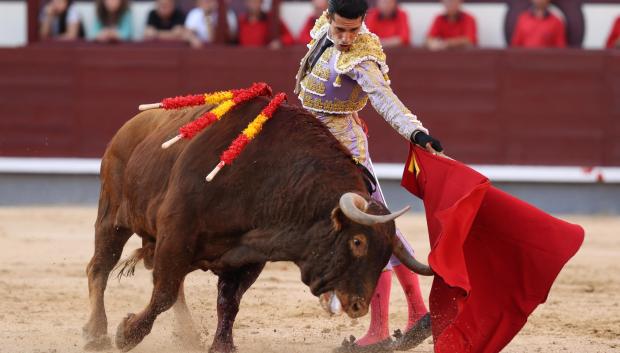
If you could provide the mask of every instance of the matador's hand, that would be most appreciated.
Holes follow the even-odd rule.
[[[442,152],[443,148],[441,145],[440,141],[430,135],[429,135],[422,131],[417,131],[412,134],[410,140],[414,143],[426,149],[432,153],[438,152]]]

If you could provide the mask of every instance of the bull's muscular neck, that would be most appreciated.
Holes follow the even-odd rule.
[[[333,136],[326,127],[311,115],[296,108],[289,107],[278,111],[265,127],[257,139],[250,144],[234,164],[215,178],[209,194],[212,198],[208,203],[218,205],[217,209],[225,212],[217,216],[222,220],[232,220],[236,227],[244,229],[237,246],[222,256],[222,262],[230,266],[240,265],[239,261],[249,262],[280,261],[293,261],[301,268],[303,280],[307,283],[324,272],[323,261],[316,260],[321,256],[325,256],[335,244],[337,234],[333,230],[330,216],[332,211],[338,204],[340,196],[347,192],[357,192],[368,196],[362,175],[352,160],[350,154]],[[195,146],[202,152],[216,142],[216,137],[208,136],[209,144]],[[229,190],[231,181],[238,181],[239,192],[232,194]],[[244,112],[250,107],[242,107],[238,112],[252,116],[254,112]],[[242,127],[234,126],[227,129],[238,132]],[[230,117],[223,121],[233,122]]]

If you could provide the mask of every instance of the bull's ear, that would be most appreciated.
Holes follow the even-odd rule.
[[[333,229],[337,232],[341,231],[346,223],[350,220],[346,217],[339,206],[337,206],[332,210],[331,215],[331,217]]]

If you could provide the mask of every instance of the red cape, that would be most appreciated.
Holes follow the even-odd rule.
[[[539,304],[544,302],[555,279],[564,265],[578,250],[585,238],[582,227],[558,219],[492,186],[488,179],[462,163],[442,157],[435,156],[418,147],[412,147],[410,152],[401,184],[424,202],[431,246],[428,262],[436,274],[429,298],[436,353],[485,352],[500,352],[526,323],[528,317]]]

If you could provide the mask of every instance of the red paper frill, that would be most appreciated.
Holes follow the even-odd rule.
[[[224,151],[221,155],[220,160],[226,164],[231,164],[234,159],[238,156],[249,142],[250,141],[245,135],[241,134],[232,142],[228,149]]]

